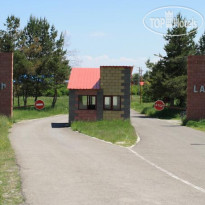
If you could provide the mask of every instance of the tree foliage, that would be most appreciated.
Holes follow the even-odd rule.
[[[196,45],[194,39],[197,31],[188,31],[186,26],[180,27],[176,25],[172,29],[168,29],[167,34],[164,38],[166,42],[164,49],[167,54],[163,57],[160,56],[160,60],[156,63],[153,63],[148,60],[146,64],[149,69],[148,81],[150,82],[150,86],[146,89],[145,96],[151,96],[151,99],[154,100],[161,99],[173,105],[175,101],[179,106],[185,106],[186,100],[187,71],[187,56],[196,54]],[[180,21],[186,21],[179,13],[176,18]],[[187,35],[181,35],[185,33]]]
[[[199,42],[197,45],[197,54],[200,55],[205,55],[205,31],[204,34],[200,37]]]
[[[0,30],[0,52],[14,52],[14,91],[15,95],[19,100],[19,97],[23,95],[24,105],[27,105],[27,98],[32,95],[36,101],[38,97],[42,95],[43,91],[44,93],[46,89],[53,90],[53,100],[52,107],[54,107],[57,100],[57,89],[61,87],[64,82],[68,77],[69,71],[70,71],[69,62],[66,58],[67,51],[64,48],[64,38],[62,34],[58,35],[58,31],[55,29],[54,25],[50,25],[48,21],[44,18],[38,18],[31,16],[26,26],[22,29],[20,29],[20,19],[13,16],[11,16],[6,19],[5,30]]]
[[[132,76],[132,80],[131,78],[132,84],[136,85],[140,84],[139,83],[140,78],[138,73],[134,73]]]

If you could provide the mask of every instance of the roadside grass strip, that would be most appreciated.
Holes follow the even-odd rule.
[[[134,145],[136,143],[137,137],[134,127],[131,125],[130,120],[114,120],[110,121],[106,120],[102,120],[102,121],[91,122],[85,121],[87,122],[80,121],[76,121],[71,124],[71,127],[73,131],[77,131],[81,133],[83,133],[92,137],[95,137],[99,139],[119,145],[127,147]]]
[[[165,110],[160,111],[156,111],[154,108],[154,102],[145,103],[141,103],[141,105],[139,101],[139,96],[132,96],[131,107],[133,109],[138,112],[142,114],[144,114],[150,117],[161,119],[165,119],[180,120],[182,121],[181,125],[193,128],[201,131],[205,131],[205,120],[194,121],[190,120],[188,121],[185,115],[182,119],[181,117],[182,111],[180,110],[168,108],[163,109]]]
[[[180,119],[180,115],[182,111],[180,110],[175,109],[171,108],[165,108],[164,110],[160,111],[155,110],[154,107],[154,103],[156,102],[144,102],[140,104],[140,101],[139,96],[132,96],[131,107],[131,108],[140,113],[154,118],[165,119]]]
[[[39,97],[39,99],[44,101],[45,107],[44,109],[40,110],[36,110],[34,106],[30,107],[23,108],[15,108],[14,111],[13,121],[16,122],[22,120],[34,119],[39,118],[47,117],[55,115],[64,114],[68,114],[68,96],[62,96],[58,98],[55,108],[53,108],[51,107],[52,101],[52,97]],[[34,99],[30,97],[29,99],[28,97],[28,105],[33,105],[35,104]],[[17,101],[15,101],[14,106],[17,106]],[[23,102],[21,98],[21,105],[23,105]]]
[[[186,122],[186,126],[196,129],[201,131],[205,131],[205,120],[195,121],[193,121],[189,120],[191,121]]]
[[[13,205],[20,204],[24,201],[23,198],[21,191],[21,183],[18,166],[16,165],[15,156],[14,152],[11,146],[10,142],[8,138],[8,131],[11,125],[11,123],[8,118],[4,117],[5,116],[0,116],[0,204],[5,205]]]

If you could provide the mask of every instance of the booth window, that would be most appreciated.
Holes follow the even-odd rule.
[[[104,96],[104,110],[121,110],[121,97],[119,96]]]
[[[120,96],[113,96],[113,110],[120,110],[121,108],[121,100]]]
[[[112,97],[110,96],[105,96],[104,99],[104,109],[107,110],[111,110],[112,106],[111,102],[112,104]]]
[[[90,96],[83,95],[79,95],[78,98],[78,109],[81,110],[95,110],[96,108],[96,96],[94,96],[88,95]]]

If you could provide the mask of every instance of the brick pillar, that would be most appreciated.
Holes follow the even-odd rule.
[[[97,93],[97,120],[102,120],[103,118],[103,90],[98,90]]]
[[[1,115],[5,115],[9,117],[12,117],[13,113],[13,53],[0,53],[0,113]]]
[[[70,124],[74,121],[75,117],[75,113],[76,107],[75,109],[76,98],[75,91],[77,90],[74,90],[70,89],[69,92],[69,124]]]
[[[205,56],[189,56],[188,59],[188,72],[187,91],[187,118],[191,120],[194,120],[205,119]]]
[[[124,114],[122,114],[122,117],[125,119],[129,119],[130,117],[130,94],[131,78],[131,70],[127,68],[127,69],[122,70],[122,73],[125,75],[121,78],[124,80],[124,84],[123,82],[122,85],[124,88],[122,89],[123,95],[123,100],[124,98],[123,104],[122,102]]]

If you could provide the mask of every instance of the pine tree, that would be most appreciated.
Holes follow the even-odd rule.
[[[162,99],[168,102],[172,105],[174,104],[175,100],[177,100],[177,105],[184,106],[186,102],[186,96],[187,74],[187,56],[192,55],[196,53],[196,45],[194,39],[196,34],[196,30],[188,31],[187,26],[178,27],[180,26],[175,25],[172,29],[168,29],[167,34],[164,38],[166,41],[164,48],[166,55],[160,59],[160,61],[155,64],[152,64],[148,61],[147,64],[150,68],[151,71],[150,78],[151,85],[150,88],[152,95],[153,100]],[[181,14],[178,14],[176,17],[178,21],[184,21],[187,19],[182,18]]]
[[[204,34],[200,37],[199,42],[197,45],[197,54],[200,55],[205,55],[205,31]]]
[[[62,34],[58,38],[58,33],[54,26],[50,26],[50,25],[46,19],[39,19],[31,16],[27,25],[24,29],[22,33],[22,50],[26,55],[28,60],[32,63],[34,67],[35,73],[32,77],[33,87],[35,100],[37,100],[37,97],[41,95],[46,89],[50,89],[54,90],[53,100],[52,107],[54,107],[56,103],[57,99],[57,90],[60,84],[64,83],[64,80],[67,79],[70,67],[68,65],[69,61],[66,60],[66,50],[63,49],[64,43],[64,39]],[[58,73],[60,73],[60,78]]]
[[[58,38],[58,32],[53,25],[51,26],[45,18],[36,18],[31,16],[27,24],[22,31],[20,28],[20,19],[13,16],[7,18],[5,25],[7,29],[3,30],[0,30],[0,52],[14,52],[14,88],[15,94],[17,97],[20,106],[19,96],[23,96],[24,104],[26,107],[27,103],[27,98],[32,95],[36,100],[45,90],[49,89],[53,89],[54,93],[52,107],[54,107],[56,103],[57,99],[57,90],[64,82],[64,80],[68,78],[68,74],[70,69],[69,62],[66,58],[67,51],[64,48],[64,38],[62,34]]]
[[[7,17],[6,22],[4,25],[6,28],[6,30],[0,30],[0,51],[3,52],[14,52],[18,44],[19,37],[20,33],[19,26],[20,28],[20,19],[15,17],[16,16],[10,15],[12,16]]]

